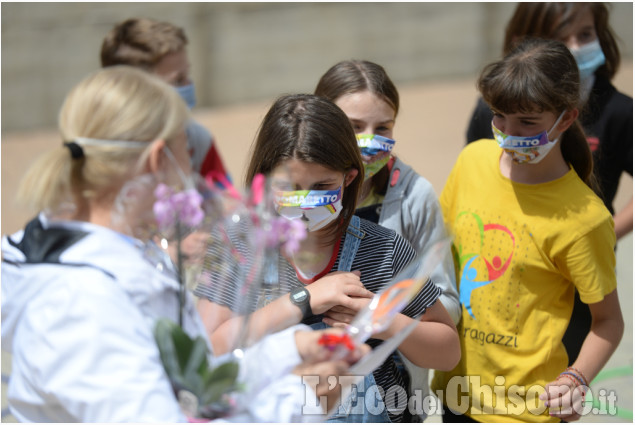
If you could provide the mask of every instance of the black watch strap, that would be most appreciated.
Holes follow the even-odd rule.
[[[304,287],[299,287],[292,290],[290,294],[290,301],[295,305],[299,307],[303,315],[302,321],[304,320],[314,315],[313,314],[310,304],[310,294],[308,290]]]

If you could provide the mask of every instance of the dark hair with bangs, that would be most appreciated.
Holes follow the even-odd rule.
[[[554,40],[532,39],[524,39],[507,55],[501,60],[486,66],[480,76],[477,85],[485,101],[494,111],[506,114],[549,111],[559,116],[564,110],[578,109],[580,100],[579,91],[579,75],[576,62],[569,50],[563,43]],[[581,126],[577,120],[560,136],[560,147],[565,161],[571,164],[582,180],[591,188],[595,187],[592,172],[593,163],[590,149]]]
[[[399,110],[399,95],[396,87],[382,66],[373,62],[362,60],[345,60],[333,65],[320,79],[314,92],[316,95],[324,97],[333,102],[345,95],[368,91],[386,102],[394,111],[396,117]],[[388,185],[390,171],[388,167],[384,167],[371,178],[374,191],[378,194],[385,195]]]
[[[315,163],[336,171],[345,173],[352,169],[359,171],[355,179],[344,189],[342,202],[343,206],[342,215],[343,220],[335,220],[332,225],[333,243],[340,238],[347,227],[356,208],[357,198],[363,182],[363,164],[353,129],[347,117],[342,110],[329,100],[315,95],[304,94],[282,96],[275,101],[264,118],[252,148],[252,154],[245,178],[245,184],[250,185],[255,175],[259,173],[267,175],[283,162],[290,159],[295,159],[309,163]]]
[[[560,2],[520,2],[506,28],[503,50],[504,55],[510,53],[514,45],[526,37],[560,40],[564,37],[563,30],[579,17],[583,12],[590,11],[593,17],[595,29],[603,52],[607,61],[595,73],[612,79],[618,70],[620,62],[620,54],[615,36],[609,24],[609,11],[605,3],[591,2],[564,3]]]

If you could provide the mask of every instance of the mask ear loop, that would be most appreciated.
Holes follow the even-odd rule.
[[[164,146],[163,148],[166,154],[166,155],[175,167],[178,174],[184,185],[186,190],[193,188],[193,183],[188,179],[183,171],[180,167],[175,157],[171,151],[168,146]]]
[[[560,122],[564,115],[566,111],[566,109],[562,111],[562,112],[552,127],[547,133],[547,136],[548,140],[551,133],[557,126]],[[552,141],[555,142],[557,141],[559,137]]]

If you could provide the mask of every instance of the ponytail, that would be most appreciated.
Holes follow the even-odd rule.
[[[43,210],[54,211],[61,205],[71,201],[79,211],[85,207],[81,201],[81,170],[85,161],[84,158],[74,159],[66,146],[61,146],[40,156],[29,168],[20,183],[17,194],[17,200],[19,204],[30,209],[35,213]]]
[[[580,123],[576,120],[563,134],[560,142],[562,155],[566,162],[571,164],[578,175],[591,189],[597,192],[599,188],[593,173],[593,160],[591,151]]]
[[[17,201],[26,207],[56,215],[70,202],[73,206],[73,219],[85,219],[92,205],[98,203],[105,206],[115,199],[124,183],[129,179],[140,172],[140,166],[145,163],[152,141],[164,140],[168,146],[184,134],[189,112],[186,106],[176,91],[162,80],[144,71],[126,66],[113,66],[94,72],[77,84],[67,95],[59,115],[59,126],[61,138],[66,143],[46,153],[29,168],[19,187]],[[96,139],[112,143],[98,144],[87,143],[81,139]],[[128,146],[127,142],[135,142],[135,147]]]

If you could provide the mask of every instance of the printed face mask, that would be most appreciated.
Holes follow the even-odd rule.
[[[390,158],[390,153],[394,147],[395,140],[377,135],[369,134],[356,134],[357,140],[360,152],[364,160],[364,172],[365,170],[364,180],[371,178],[387,164]],[[370,158],[367,162],[366,158]]]
[[[181,97],[185,102],[190,109],[194,107],[196,103],[195,89],[193,83],[183,86],[179,86],[175,87],[175,88]]]
[[[343,209],[342,202],[342,185],[338,189],[329,191],[317,190],[283,191],[275,193],[275,206],[278,213],[282,216],[290,220],[295,219],[301,219],[306,223],[308,232],[316,231],[323,228],[337,218]]]
[[[515,162],[520,164],[527,163],[539,163],[556,144],[558,139],[550,141],[548,136],[558,124],[563,116],[565,111],[563,111],[549,131],[544,131],[537,135],[532,137],[513,136],[507,135],[496,128],[492,120],[492,129],[495,139],[500,147],[510,154]]]
[[[599,67],[605,64],[606,59],[601,48],[598,38],[594,41],[586,44],[578,48],[570,49],[571,52],[577,63],[580,74],[581,81],[584,81],[591,77]]]

